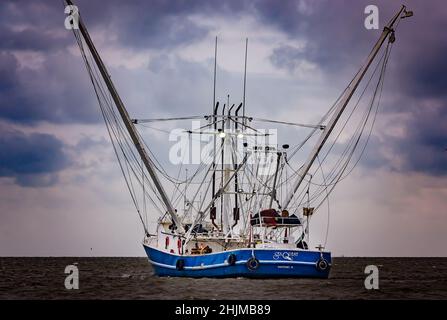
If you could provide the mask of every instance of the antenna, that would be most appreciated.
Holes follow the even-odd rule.
[[[246,38],[245,58],[244,76],[243,94],[243,115],[244,119],[243,122],[245,125],[245,108],[246,104],[245,100],[246,92],[246,78],[247,64],[247,60],[248,42],[248,38]]]
[[[215,42],[215,49],[214,74],[214,79],[213,96],[213,114],[214,112],[215,114],[214,109],[216,105],[216,78],[217,60],[217,37],[216,35]],[[213,120],[216,121],[216,119]]]
[[[234,103],[229,109],[228,114],[228,116],[231,116],[231,112],[235,105]]]

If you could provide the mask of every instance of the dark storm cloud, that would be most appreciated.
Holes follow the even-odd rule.
[[[447,127],[442,123],[447,123],[446,111],[441,111],[441,108],[428,108],[413,115],[406,125],[406,130],[410,130],[402,137],[385,136],[385,140],[380,140],[373,136],[368,145],[366,154],[362,159],[362,164],[371,169],[376,169],[382,167],[387,167],[393,171],[402,173],[417,172],[433,176],[447,176]]]
[[[92,123],[99,120],[95,113],[91,91],[87,91],[85,72],[79,59],[74,57],[66,50],[66,46],[74,43],[72,34],[63,28],[63,6],[57,2],[4,1],[0,5],[0,117],[7,120],[22,123],[33,123],[37,121],[46,121],[59,123],[74,122]],[[26,53],[28,61],[17,61],[17,54]],[[32,60],[33,53],[36,58]],[[25,67],[21,62],[26,62]]]
[[[69,44],[69,40],[68,37],[64,38],[58,37],[41,31],[40,29],[30,28],[19,31],[12,30],[4,26],[0,26],[0,50],[23,50],[44,51],[48,51],[54,49],[59,49],[65,45]]]
[[[96,122],[100,119],[92,91],[81,60],[70,55],[48,54],[40,69],[20,68],[18,61],[10,52],[0,52],[0,117],[11,121],[31,124],[37,121],[47,121],[57,123],[71,123],[76,122],[89,123]]]
[[[36,187],[53,185],[57,180],[57,173],[67,167],[70,163],[63,149],[63,143],[52,135],[35,133],[27,134],[17,131],[2,131],[0,137],[0,177],[12,177],[19,185]]]
[[[432,175],[447,175],[447,102],[441,99],[441,104],[431,101],[419,105],[420,110],[413,110],[411,119],[406,126],[407,130],[406,138],[401,139],[392,141],[396,151],[402,156],[403,162],[403,171],[408,171],[423,172]]]
[[[385,157],[368,153],[374,160],[362,162],[369,167],[385,166],[394,170],[423,172],[432,175],[447,174],[447,154],[445,150],[447,143],[447,42],[444,32],[447,28],[447,21],[445,17],[445,5],[442,1],[410,2],[406,4],[410,10],[414,10],[414,16],[401,22],[396,33],[397,38],[388,68],[384,96],[388,95],[392,101],[381,109],[385,116],[397,112],[409,115],[404,125],[405,136],[400,138],[389,136],[380,143],[376,141],[378,147],[385,146],[392,149],[401,162],[398,168]],[[286,43],[273,50],[270,60],[277,67],[292,72],[304,61],[313,62],[326,73],[326,78],[336,80],[332,83],[341,87],[340,80],[345,78],[348,83],[349,70],[358,69],[382,30],[370,31],[362,27],[365,16],[363,9],[370,4],[376,4],[379,8],[379,15],[381,28],[401,5],[396,2],[377,1],[373,3],[366,1],[346,2],[344,6],[340,1],[331,1],[309,2],[307,10],[301,10],[297,1],[286,1],[279,6],[273,1],[260,1],[256,7],[261,18],[288,34],[291,40],[304,40],[305,46],[298,48]]]
[[[5,52],[0,52],[0,90],[13,90],[16,85],[18,84],[16,75],[16,71],[18,67],[18,63],[16,59],[12,54]]]
[[[338,75],[346,68],[358,68],[366,57],[388,21],[400,8],[401,3],[386,1],[285,1],[278,5],[277,1],[257,1],[255,7],[259,19],[276,27],[287,34],[291,40],[303,40],[304,48],[297,48],[289,44],[284,44],[272,51],[271,60],[274,65],[280,68],[285,68],[296,65],[305,60],[315,63],[329,75],[333,74]],[[415,81],[417,77],[405,77],[414,69],[419,69],[425,84],[441,79],[444,63],[438,65],[439,58],[445,56],[447,39],[440,30],[445,30],[447,23],[445,19],[444,3],[440,1],[416,2],[409,1],[406,7],[415,12],[413,17],[403,20],[396,31],[397,40],[396,47],[400,47],[398,60],[393,62],[401,66],[402,72],[401,79]],[[366,6],[372,4],[378,5],[380,25],[378,30],[367,30],[364,26],[365,15],[364,10]],[[430,70],[436,70],[438,74],[433,74]]]
[[[184,44],[189,44],[206,36],[209,31],[206,27],[199,25],[190,19],[191,15],[198,13],[208,15],[222,15],[229,14],[233,17],[245,11],[248,4],[242,1],[210,1],[206,0],[186,1],[167,1],[161,0],[149,1],[141,0],[127,1],[113,0],[106,3],[96,1],[74,1],[80,9],[84,21],[89,28],[100,28],[113,35],[119,44],[131,48],[139,49],[144,48],[156,48],[161,49],[172,48]]]
[[[60,25],[61,16],[56,22],[55,19],[56,15],[63,14],[63,6],[60,0],[58,1],[37,1],[15,0],[8,0],[0,2],[0,24],[4,26],[21,26],[21,29],[32,29],[33,27],[43,32],[48,31],[56,26],[56,24]]]
[[[99,115],[93,93],[81,58],[73,56],[66,47],[75,43],[72,33],[64,29],[64,16],[62,3],[41,1],[30,3],[26,1],[5,1],[0,4],[0,75],[0,117],[11,121],[23,123],[34,123],[38,121],[46,121],[56,123],[91,123],[100,121]],[[108,45],[136,50],[145,48],[158,49],[165,49],[199,40],[207,34],[208,30],[195,24],[190,18],[190,14],[209,12],[219,13],[232,12],[236,15],[240,6],[237,1],[225,3],[204,1],[187,2],[183,1],[113,1],[106,3],[95,1],[74,1],[80,8],[82,16],[92,33],[97,30],[106,35]],[[19,52],[37,52],[43,60],[42,65],[31,68],[21,66],[13,54]]]
[[[398,72],[403,75],[400,79],[400,85],[399,89],[413,98],[419,99],[432,98],[438,98],[447,100],[447,37],[437,39],[439,42],[435,40],[431,43],[425,42],[422,46],[418,45],[411,49],[408,49],[408,55],[402,57],[398,64]],[[444,28],[447,28],[447,23],[444,23]]]
[[[305,48],[295,48],[287,44],[281,46],[272,52],[271,60],[274,65],[280,68],[297,65],[304,60],[317,64],[322,69],[329,72],[339,72],[354,62],[358,64],[363,60],[355,60],[366,55],[373,40],[377,38],[379,31],[364,29],[364,9],[367,4],[359,1],[283,1],[280,6],[276,1],[259,1],[256,6],[259,18],[271,24],[287,34],[291,40],[302,40],[305,44]],[[389,16],[391,12],[388,8],[380,12],[385,16]]]
[[[368,4],[378,4],[381,28],[400,6],[398,2],[380,1],[372,3],[368,1],[254,1],[250,2],[230,1],[111,1],[74,1],[80,8],[82,16],[92,33],[100,32],[106,36],[107,43],[118,48],[122,47],[136,51],[144,49],[170,50],[199,40],[212,31],[190,19],[193,14],[237,17],[244,14],[253,15],[261,24],[276,28],[287,35],[292,44],[285,43],[274,49],[270,58],[272,64],[278,68],[292,71],[304,62],[314,63],[324,72],[327,80],[342,89],[355,69],[362,63],[381,30],[366,30],[363,25],[365,16],[364,9]],[[93,93],[80,58],[72,56],[66,48],[74,43],[72,35],[63,29],[63,6],[58,2],[4,1],[0,6],[0,117],[14,122],[27,123],[46,121],[57,123],[94,123],[100,119]],[[390,137],[385,143],[393,147],[405,163],[404,169],[432,173],[445,172],[447,164],[438,153],[439,148],[445,147],[445,130],[438,131],[440,120],[446,119],[447,99],[445,92],[447,65],[444,61],[447,48],[444,32],[447,28],[443,1],[411,2],[406,5],[415,12],[414,18],[403,20],[397,32],[397,39],[387,75],[385,94],[387,90],[393,97],[393,103],[382,109],[384,113],[405,112],[412,115],[405,124],[405,149],[398,145],[403,142]],[[21,67],[11,51],[26,51],[42,52],[44,59],[42,65],[35,69]],[[166,72],[162,54],[150,63],[149,70],[155,73]],[[154,105],[165,103],[172,94],[168,92],[160,101],[153,101]],[[293,39],[302,42],[305,46],[297,48],[293,45]],[[172,68],[181,70],[182,66],[173,63]],[[182,60],[183,69],[187,68],[188,62]]]
[[[58,32],[63,30],[63,7],[60,2],[48,1],[49,2],[37,1],[33,2],[27,1],[2,1],[0,4],[0,50],[25,50],[42,51],[46,52],[53,50],[60,49],[69,44],[72,39],[70,33]]]
[[[398,36],[391,62],[394,66],[388,71],[387,88],[395,98],[393,103],[383,108],[384,112],[399,112],[409,115],[405,127],[405,135],[403,139],[395,139],[391,137],[389,143],[401,157],[403,170],[426,173],[432,175],[447,175],[447,169],[447,100],[447,62],[445,58],[447,54],[447,39],[443,31],[447,29],[447,21],[445,17],[445,3],[438,1],[428,2],[411,2],[407,5],[416,12],[413,18],[403,21],[398,31]]]
[[[158,12],[154,12],[148,10],[149,15],[145,15],[139,19],[134,19],[135,15],[132,11],[127,12],[127,16],[118,23],[114,24],[113,28],[118,36],[120,42],[124,45],[135,48],[171,48],[183,44],[188,44],[201,39],[208,34],[207,28],[199,26],[185,16],[169,14],[165,16],[160,16]],[[128,23],[126,28],[119,27],[126,23]]]
[[[190,15],[197,13],[206,14],[230,14],[234,17],[241,13],[248,4],[240,1],[210,1],[206,0],[186,1],[164,1],[157,0],[153,1],[139,0],[128,1],[112,0],[105,3],[101,1],[80,0],[72,2],[79,7],[82,18],[87,26],[92,32],[98,29],[110,35],[108,40],[129,48],[171,48],[183,44],[188,44],[205,36],[209,30],[202,26],[198,25],[190,19]],[[65,18],[62,1],[37,1],[33,2],[25,1],[3,1],[0,5],[0,23],[3,39],[7,40],[5,44],[16,48],[33,47],[39,50],[47,49],[53,45],[45,40],[56,34],[48,31],[63,31]],[[63,34],[59,32],[56,46],[62,47],[73,38],[70,33]],[[18,26],[20,31],[11,29]]]

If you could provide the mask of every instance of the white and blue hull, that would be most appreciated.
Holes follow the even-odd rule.
[[[328,278],[331,265],[331,256],[330,252],[311,251],[298,249],[246,248],[237,249],[214,253],[199,255],[180,255],[169,253],[148,245],[144,244],[144,247],[149,260],[158,276],[187,277],[238,277],[261,278],[289,278],[293,277],[314,278]]]

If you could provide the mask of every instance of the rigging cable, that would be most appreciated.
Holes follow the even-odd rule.
[[[92,72],[91,67],[88,63],[86,57],[83,47],[82,40],[80,37],[79,32],[74,29],[73,28],[73,32],[80,48],[85,63],[96,94],[100,107],[102,114],[104,118],[109,135],[112,141],[113,141],[110,131],[109,123],[107,122],[103,107],[98,92],[94,79]],[[131,189],[127,178],[121,163],[119,160],[120,168],[122,173],[125,178],[126,184],[131,195],[132,199],[144,228],[145,233],[148,233],[147,227],[144,223],[143,219],[139,210],[137,202]],[[114,143],[112,142],[113,147],[116,155],[119,159],[117,150]]]
[[[372,101],[371,106],[374,104],[377,93],[380,89],[379,100],[377,101],[375,113],[373,120],[373,124],[374,124],[378,110],[380,102],[381,93],[383,88],[384,78],[386,66],[389,58],[392,46],[389,42],[386,48],[388,53],[387,54],[383,64],[382,69],[381,75],[376,87],[373,97]],[[316,208],[316,211],[333,190],[338,182],[341,181],[341,178],[348,165],[351,158],[354,152],[351,152],[348,159],[345,164],[337,175],[339,177],[337,181],[332,186],[328,193],[318,205]],[[350,170],[348,174],[352,172],[355,166],[358,163],[366,148],[366,146],[372,133],[372,126],[371,126],[366,142],[362,150],[360,155],[355,164]],[[359,137],[356,142],[354,146],[353,150],[357,147],[360,137]],[[364,127],[363,125],[362,132],[363,132]],[[346,175],[342,178],[344,178],[348,175]]]

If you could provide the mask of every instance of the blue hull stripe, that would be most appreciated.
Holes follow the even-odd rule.
[[[315,266],[316,264],[315,262],[295,261],[284,261],[264,260],[260,260],[259,263],[266,264],[273,264],[296,265],[311,265]],[[185,266],[184,269],[187,270],[202,270],[206,269],[222,267],[229,266],[229,264],[227,263],[222,263],[218,264],[209,265],[197,266]],[[159,263],[148,259],[151,264],[161,267],[166,268],[172,269],[176,269],[176,266]],[[248,259],[244,261],[238,261],[234,264],[243,264],[247,263]]]

